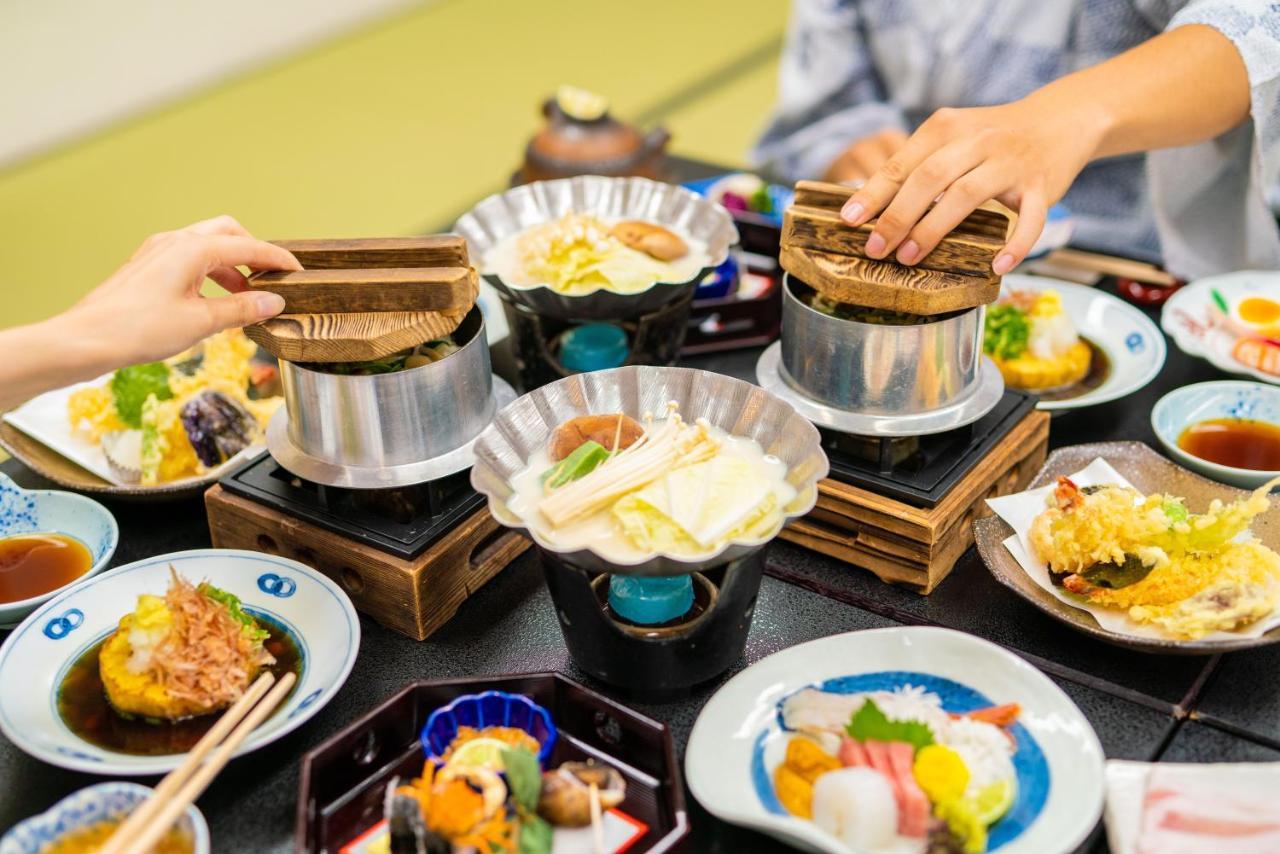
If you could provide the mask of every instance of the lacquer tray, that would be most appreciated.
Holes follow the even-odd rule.
[[[559,732],[549,765],[591,758],[614,765],[626,778],[627,792],[621,810],[648,826],[648,833],[628,849],[629,853],[682,851],[690,829],[685,809],[682,777],[668,729],[555,672],[481,678],[415,682],[310,752],[303,758],[296,820],[295,849],[299,852],[335,852],[382,820],[385,788],[393,775],[408,779],[421,773],[424,759],[419,734],[430,713],[458,696],[492,689],[525,695],[549,711]]]

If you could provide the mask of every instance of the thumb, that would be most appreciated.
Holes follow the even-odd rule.
[[[217,297],[205,298],[204,302],[208,310],[214,331],[243,326],[273,317],[280,313],[285,307],[285,299],[277,294],[263,291],[249,291]]]

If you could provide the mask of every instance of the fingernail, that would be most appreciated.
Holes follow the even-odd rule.
[[[257,316],[261,319],[273,317],[281,313],[285,307],[285,299],[278,294],[269,292],[258,292],[253,295],[253,302]]]
[[[1005,252],[997,256],[992,265],[993,272],[997,275],[1004,275],[1012,269],[1015,263],[1014,256],[1010,253]]]
[[[851,198],[844,206],[841,211],[841,218],[847,222],[854,225],[860,224],[860,221],[865,209],[861,203]]]
[[[886,249],[886,241],[879,233],[873,232],[866,241],[865,247],[865,251],[867,255],[874,258],[878,258],[882,257]]]
[[[915,241],[909,239],[900,246],[896,256],[899,263],[907,265],[913,264],[918,259],[919,251],[919,246]]]

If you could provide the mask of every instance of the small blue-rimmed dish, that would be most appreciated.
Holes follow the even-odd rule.
[[[111,561],[118,543],[119,531],[113,515],[98,502],[75,493],[53,490],[30,490],[20,487],[9,477],[0,472],[0,539],[25,534],[59,534],[73,538],[85,546],[91,557],[91,566],[84,574],[62,586],[37,596],[14,602],[0,603],[0,629],[12,628],[43,603],[65,590],[99,573]]]
[[[1207,420],[1232,419],[1259,421],[1280,426],[1280,387],[1255,382],[1231,380],[1206,382],[1181,387],[1165,395],[1154,406],[1151,417],[1152,428],[1167,454],[1180,464],[1214,480],[1251,490],[1279,476],[1280,472],[1237,468],[1216,463],[1193,455],[1179,447],[1178,440],[1188,427]]]
[[[161,745],[179,752],[142,754],[113,743],[94,742],[71,727],[59,702],[63,682],[74,665],[116,630],[121,617],[135,610],[140,594],[164,595],[170,583],[170,567],[195,584],[203,580],[240,598],[244,610],[284,635],[297,653],[297,684],[279,707],[248,736],[235,755],[243,755],[275,741],[308,721],[335,696],[354,666],[360,643],[360,624],[350,599],[337,584],[318,571],[288,558],[255,552],[223,549],[201,549],[162,555],[121,566],[63,592],[28,616],[0,646],[0,731],[21,750],[42,761],[76,771],[109,776],[136,776],[165,773],[176,767],[186,755],[162,740]]]
[[[539,764],[546,765],[555,746],[557,731],[550,714],[546,709],[524,696],[500,691],[487,691],[477,694],[464,695],[431,713],[421,733],[420,739],[428,759],[438,759],[444,755],[462,726],[480,729],[497,726],[521,729],[537,740],[540,746],[538,756]]]
[[[129,782],[107,782],[86,787],[64,798],[48,810],[18,823],[0,838],[0,854],[38,854],[47,846],[71,832],[107,821],[118,821],[142,803],[153,792],[149,787]],[[209,854],[211,847],[208,827],[199,810],[193,805],[188,807],[178,822],[179,829],[191,839],[193,854]]]

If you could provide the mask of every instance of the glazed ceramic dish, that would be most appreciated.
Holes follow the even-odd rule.
[[[119,538],[118,526],[112,514],[96,501],[73,493],[51,490],[27,490],[20,487],[7,476],[0,472],[0,538],[33,533],[63,534],[74,538],[84,545],[91,555],[92,564],[86,572],[66,585],[41,595],[20,601],[0,604],[0,629],[12,628],[41,604],[61,592],[98,574],[113,557]]]
[[[1138,309],[1114,296],[1093,288],[1047,277],[1011,274],[1003,278],[1003,290],[1057,291],[1061,296],[1063,308],[1075,325],[1079,335],[1104,352],[1109,364],[1109,374],[1099,386],[1075,397],[1041,401],[1037,408],[1051,412],[1082,408],[1122,398],[1144,387],[1159,374],[1168,354],[1164,337],[1152,321]]]
[[[452,230],[466,238],[470,255],[485,280],[506,299],[547,317],[569,320],[615,320],[651,312],[693,292],[706,274],[724,262],[739,235],[727,210],[686,188],[639,177],[626,178],[583,175],[578,177],[535,182],[487,197],[457,221]],[[591,214],[607,219],[638,219],[664,226],[706,243],[707,260],[703,268],[690,278],[677,282],[659,282],[639,293],[625,294],[600,289],[586,294],[571,295],[559,293],[544,285],[515,287],[504,282],[500,276],[483,270],[483,260],[492,248],[505,238],[570,213]]]
[[[1010,526],[994,515],[974,521],[974,534],[979,553],[996,580],[1051,617],[1097,639],[1141,651],[1171,654],[1211,654],[1263,646],[1280,641],[1280,626],[1258,637],[1188,640],[1142,637],[1106,630],[1086,611],[1063,602],[1036,584],[1003,544],[1014,532]],[[1227,502],[1244,497],[1244,492],[1206,479],[1173,463],[1141,442],[1109,442],[1071,446],[1051,453],[1029,488],[1040,487],[1083,469],[1096,459],[1102,458],[1142,493],[1162,492],[1184,497],[1191,512],[1203,512],[1214,498]],[[1254,519],[1250,530],[1262,542],[1273,549],[1280,548],[1280,513],[1273,510]]]
[[[246,611],[283,632],[297,649],[299,662],[298,683],[284,703],[240,747],[237,756],[269,744],[300,726],[330,701],[349,675],[359,649],[360,629],[355,610],[345,592],[315,569],[285,558],[249,551],[202,549],[164,555],[129,564],[69,589],[30,615],[0,646],[0,729],[17,747],[45,762],[81,772],[106,775],[161,774],[179,765],[184,754],[136,755],[102,748],[74,733],[59,713],[58,691],[75,660],[113,632],[122,616],[133,611],[140,593],[163,595],[169,583],[170,567],[192,581],[205,580],[239,597]]]
[[[1022,854],[1074,850],[1092,831],[1103,806],[1103,753],[1092,727],[1068,697],[1044,675],[1022,659],[987,641],[946,628],[912,627],[851,632],[802,644],[764,658],[726,683],[705,706],[692,731],[686,755],[686,778],[691,792],[706,809],[722,820],[760,830],[803,850],[848,854],[849,849],[815,824],[787,814],[773,790],[769,764],[785,734],[779,717],[782,702],[808,686],[836,693],[889,690],[909,685],[937,694],[947,712],[964,712],[992,704],[1017,703],[1022,708],[1016,724],[1007,730],[1017,743],[1012,761],[1017,774],[1017,796],[1006,815],[990,827],[988,850]]]
[[[1241,304],[1251,299],[1260,304],[1280,304],[1280,271],[1242,271],[1206,278],[1192,283],[1175,292],[1164,305],[1161,316],[1161,326],[1181,349],[1189,355],[1203,358],[1223,371],[1248,375],[1265,382],[1280,383],[1280,318],[1260,321],[1252,316],[1241,316]]]
[[[1185,429],[1204,420],[1219,419],[1253,420],[1280,425],[1280,387],[1246,381],[1215,381],[1184,386],[1169,393],[1160,399],[1152,410],[1151,421],[1153,430],[1167,453],[1181,464],[1214,480],[1251,490],[1279,476],[1280,471],[1266,471],[1237,468],[1220,464],[1192,455],[1178,446],[1178,440]]]
[[[22,821],[0,838],[0,854],[39,854],[48,845],[70,832],[105,821],[114,820],[130,812],[143,802],[153,791],[149,787],[129,782],[106,782],[87,787],[67,796],[45,812]],[[178,820],[178,827],[192,839],[193,854],[209,854],[211,847],[208,827],[199,810],[192,804]]]

